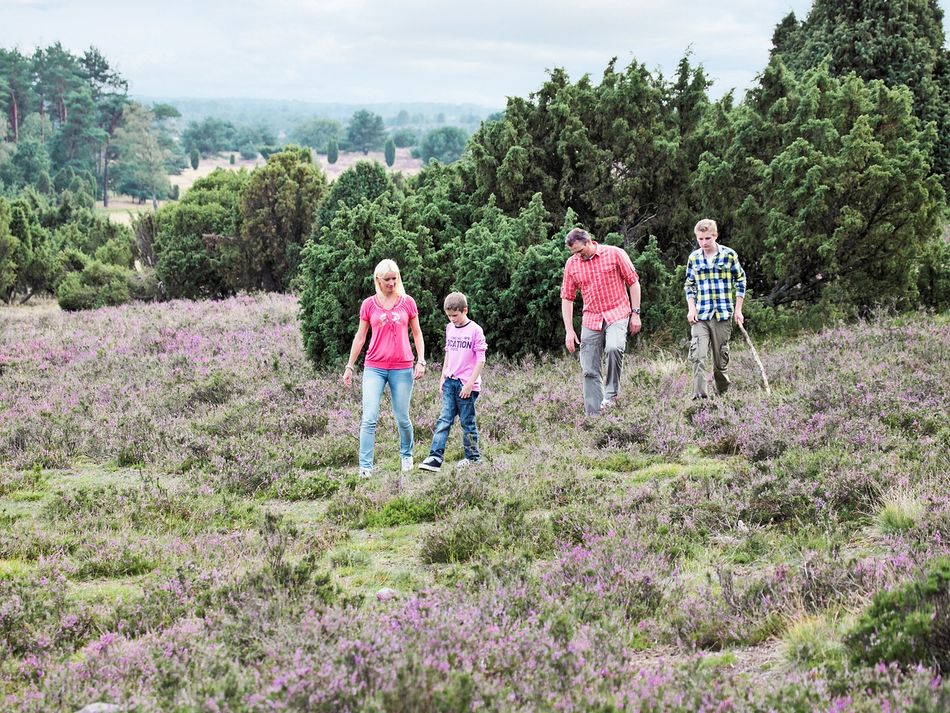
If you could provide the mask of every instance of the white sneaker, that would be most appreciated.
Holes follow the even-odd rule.
[[[412,456],[402,456],[401,459],[401,471],[405,472],[413,470],[414,466],[414,461]]]
[[[479,463],[479,461],[473,460],[466,458],[464,458],[456,462],[456,467],[467,467],[475,465]]]
[[[362,479],[367,479],[372,477],[373,473],[373,467],[359,467],[359,477]]]
[[[600,410],[603,411],[609,410],[615,406],[615,400],[605,399],[600,403]]]

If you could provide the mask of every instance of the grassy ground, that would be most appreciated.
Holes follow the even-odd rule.
[[[359,395],[340,386],[338,369],[306,365],[291,297],[263,296],[202,303],[179,302],[65,314],[43,305],[0,311],[0,672],[0,692],[10,710],[73,710],[98,699],[140,710],[811,710],[942,709],[949,694],[934,673],[942,665],[936,639],[921,636],[911,658],[879,665],[854,633],[874,594],[917,581],[947,554],[950,334],[947,318],[922,315],[860,324],[759,347],[774,390],[770,399],[757,387],[757,367],[737,343],[731,368],[736,388],[725,397],[697,407],[686,400],[689,376],[680,355],[635,351],[628,355],[620,408],[595,419],[582,416],[579,367],[569,358],[490,363],[478,409],[485,462],[474,469],[447,465],[441,473],[399,473],[395,428],[384,407],[379,428],[376,477],[356,478]],[[436,367],[412,396],[417,461],[425,456],[439,406]],[[462,456],[458,432],[452,432],[448,463]]]

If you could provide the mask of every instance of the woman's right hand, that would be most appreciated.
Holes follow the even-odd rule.
[[[352,367],[350,367],[345,369],[343,375],[342,380],[344,385],[348,387],[352,384],[352,375],[353,371]]]

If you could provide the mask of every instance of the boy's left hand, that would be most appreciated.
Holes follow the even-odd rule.
[[[633,335],[635,335],[641,331],[642,325],[640,315],[632,313],[629,320],[629,332]]]
[[[472,395],[473,386],[465,383],[462,387],[458,395],[462,398],[468,398]]]

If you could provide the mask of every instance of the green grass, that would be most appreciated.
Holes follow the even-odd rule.
[[[894,490],[884,497],[880,509],[874,514],[873,521],[879,532],[885,535],[900,534],[911,530],[922,518],[926,510],[925,502],[911,492],[904,490]]]
[[[36,569],[34,564],[14,559],[0,559],[0,580],[8,579],[23,578]]]
[[[142,577],[128,577],[86,581],[73,583],[66,596],[69,600],[77,603],[115,605],[122,603],[129,603],[138,599],[144,594],[140,582]]]
[[[820,667],[841,667],[845,658],[845,650],[841,640],[841,633],[838,622],[830,613],[825,615],[807,615],[789,623],[781,638],[781,649],[784,659],[798,668],[808,670]]]
[[[426,525],[407,525],[405,526],[374,530],[354,530],[347,541],[330,551],[325,558],[333,568],[333,574],[338,585],[348,593],[372,595],[382,587],[388,587],[404,593],[413,592],[433,581],[431,573],[421,566],[418,552],[420,535]]]

